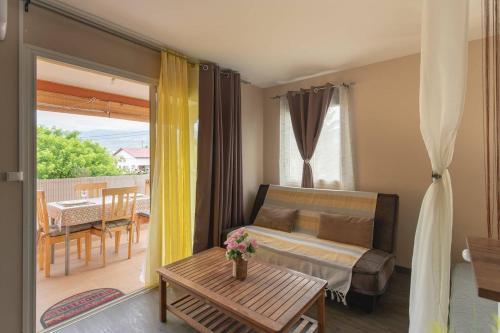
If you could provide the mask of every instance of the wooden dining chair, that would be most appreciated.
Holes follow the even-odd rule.
[[[60,229],[56,226],[50,227],[48,213],[45,195],[45,191],[37,191],[37,247],[39,270],[45,270],[45,277],[50,277],[50,269],[52,253],[52,245],[65,242],[65,229]],[[91,232],[92,224],[85,224],[81,225],[70,226],[70,241],[77,239],[77,248],[78,258],[81,259],[81,239],[85,238],[85,264],[88,265],[91,255]]]
[[[144,211],[136,213],[135,217],[136,233],[136,243],[139,243],[140,239],[141,228],[142,224],[144,224],[149,223],[150,219],[150,211]],[[145,182],[145,189],[144,194],[148,196],[150,196],[150,179],[146,179]]]
[[[107,182],[101,182],[97,183],[83,183],[75,184],[74,189],[74,190],[79,197],[83,197],[82,193],[86,191],[87,193],[87,198],[93,198],[100,197],[102,194],[102,190],[106,188],[107,188]]]
[[[125,231],[129,233],[128,250],[128,259],[130,259],[132,254],[131,252],[133,229],[136,201],[137,187],[125,187],[123,188],[108,188],[102,190],[102,202],[101,221],[95,223],[92,229],[92,234],[101,237],[102,254],[101,252],[103,266],[106,266],[106,234],[115,234],[115,253],[118,253],[120,242],[121,232]]]

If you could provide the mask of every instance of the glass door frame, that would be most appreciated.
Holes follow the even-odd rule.
[[[158,80],[109,66],[27,44],[20,45],[19,106],[19,168],[23,175],[23,283],[22,307],[23,313],[23,332],[36,332],[36,227],[36,205],[35,201],[36,185],[36,72],[36,62],[38,58],[44,58],[128,79],[149,85],[150,115],[150,148],[154,142],[155,134],[157,90]],[[41,332],[56,330],[130,298],[151,290],[144,288],[135,292],[76,317]]]

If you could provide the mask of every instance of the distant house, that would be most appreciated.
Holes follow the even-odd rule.
[[[118,158],[118,165],[119,167],[129,171],[136,171],[149,172],[150,166],[150,152],[149,148],[130,148],[122,147],[112,154]]]

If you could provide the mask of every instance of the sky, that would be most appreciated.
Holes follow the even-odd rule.
[[[145,131],[149,130],[149,123],[117,119],[100,117],[87,116],[53,112],[41,111],[37,111],[37,124],[49,127],[54,127],[66,130],[84,132],[98,129],[99,130],[110,130],[133,131]]]

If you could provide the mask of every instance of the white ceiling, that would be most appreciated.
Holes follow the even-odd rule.
[[[419,52],[421,0],[208,0],[105,0],[61,0],[61,2],[92,14],[158,41],[191,57],[216,62],[225,67],[240,71],[243,78],[262,88],[295,80],[301,77],[342,70]],[[470,40],[481,37],[481,0],[470,0]]]
[[[49,81],[67,85],[116,94],[131,97],[149,100],[149,86],[144,84],[118,77],[114,77],[108,74],[95,71],[53,61],[39,58],[37,61],[37,79]]]

